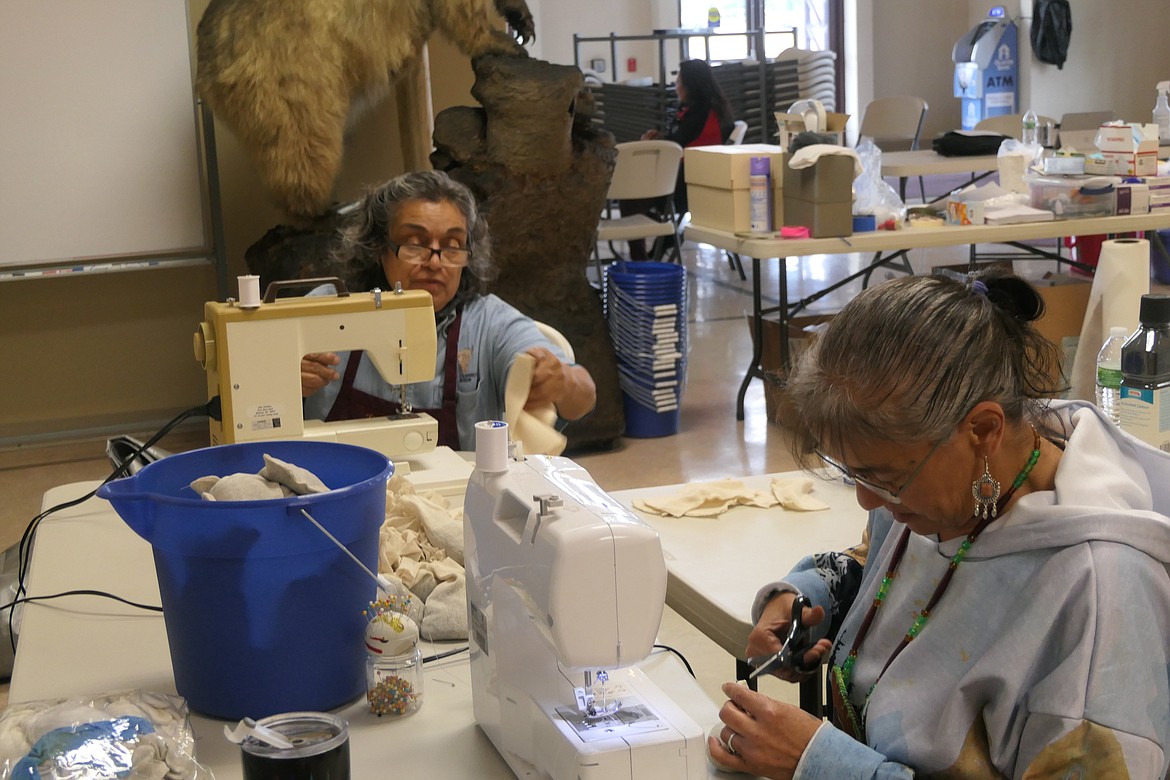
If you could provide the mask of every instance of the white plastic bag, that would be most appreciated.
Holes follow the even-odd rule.
[[[893,218],[899,225],[906,218],[906,206],[897,193],[881,176],[881,151],[870,137],[862,137],[855,150],[862,164],[862,172],[854,181],[855,198],[853,208],[853,215],[874,215],[876,223],[880,225]]]
[[[0,780],[102,780],[127,777],[173,780],[212,780],[212,773],[194,760],[194,742],[186,701],[177,695],[145,691],[122,691],[92,696],[12,703],[0,715]]]
[[[1037,144],[1024,144],[1016,139],[1008,138],[1001,143],[997,155],[997,164],[1001,188],[1009,192],[1027,194],[1028,188],[1025,179],[1026,172],[1043,153],[1043,148]]]

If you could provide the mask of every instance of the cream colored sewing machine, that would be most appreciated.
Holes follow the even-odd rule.
[[[334,422],[303,419],[300,376],[300,359],[308,353],[364,350],[382,376],[392,386],[429,381],[434,377],[437,339],[431,295],[424,291],[376,292],[275,299],[244,305],[237,301],[205,303],[204,318],[194,336],[195,356],[207,371],[208,399],[221,399],[221,418],[209,420],[212,445],[247,441],[305,438],[330,440],[373,448],[392,458],[399,473],[432,471],[432,481],[415,485],[447,492],[448,482],[461,493],[471,467],[448,448],[436,450],[437,422],[429,415],[406,411],[394,416]],[[449,465],[454,473],[443,475]]]

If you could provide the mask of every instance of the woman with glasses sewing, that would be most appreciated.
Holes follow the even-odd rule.
[[[438,332],[435,380],[406,386],[406,399],[418,411],[426,411],[438,421],[440,445],[469,450],[474,448],[474,423],[486,419],[502,419],[506,377],[516,355],[527,351],[536,361],[527,407],[555,404],[558,415],[566,421],[581,418],[593,408],[596,397],[594,382],[585,367],[567,363],[562,352],[540,333],[533,321],[494,295],[484,294],[485,285],[495,277],[487,226],[470,190],[440,171],[407,173],[369,191],[351,213],[333,257],[334,271],[353,290],[385,289],[425,290],[432,295]],[[370,361],[356,352],[347,354],[322,353],[307,355],[300,366],[306,418],[332,421],[395,414],[399,409],[399,388],[387,384]],[[334,293],[332,286],[314,293]]]
[[[1024,280],[1004,275],[960,282],[938,277],[908,277],[868,289],[847,305],[801,359],[787,386],[802,425],[793,449],[806,468],[824,467],[855,485],[857,501],[871,512],[863,548],[811,557],[757,595],[747,655],[762,660],[778,652],[798,593],[812,602],[799,616],[813,628],[809,647],[797,653],[808,670],[829,661],[830,723],[733,683],[723,686],[722,728],[708,741],[712,759],[730,768],[773,778],[968,778],[1165,777],[1170,741],[1170,456],[1128,436],[1088,403],[1050,400],[1059,390],[1050,378],[1056,351],[1029,324],[1043,313],[1043,301]],[[792,681],[809,672],[791,666],[778,674]]]

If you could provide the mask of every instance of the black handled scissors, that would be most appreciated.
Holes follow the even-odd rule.
[[[808,598],[802,595],[796,597],[793,602],[789,631],[779,651],[754,669],[749,675],[748,679],[752,679],[762,674],[769,673],[785,667],[804,672],[812,671],[817,667],[807,668],[803,661],[803,656],[812,645],[810,628],[803,624],[803,610],[812,605]]]

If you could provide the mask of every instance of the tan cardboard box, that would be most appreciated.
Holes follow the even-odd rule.
[[[791,226],[807,226],[813,238],[848,236],[852,234],[852,190],[854,163],[853,158],[842,156],[824,156],[813,167],[795,170],[784,164],[784,224]]]
[[[692,225],[734,232],[748,232],[750,228],[750,161],[752,157],[769,157],[771,170],[773,230],[778,230],[783,225],[782,168],[785,156],[778,146],[763,144],[749,144],[736,146],[711,146],[686,148],[684,155],[684,175],[687,183],[688,201]]]
[[[723,189],[694,184],[687,184],[688,201],[692,225],[738,233],[748,233],[751,227],[750,192],[747,188],[737,189]],[[772,194],[772,218],[773,230],[777,230],[784,225],[784,200],[780,180],[774,178]]]
[[[1043,279],[1031,281],[1045,302],[1045,312],[1041,318],[1033,323],[1037,331],[1057,347],[1061,357],[1060,374],[1051,378],[1058,382],[1063,392],[1069,385],[1069,377],[1076,352],[1092,285],[1091,280],[1064,274],[1056,274],[1049,272]]]
[[[788,149],[794,137],[806,129],[803,116],[799,114],[790,114],[782,112],[775,112],[775,117],[778,127],[779,144],[782,149]],[[850,115],[841,113],[825,112],[826,126],[818,132],[835,135],[837,145],[845,146],[845,131]]]
[[[763,342],[761,362],[764,372],[765,407],[768,421],[790,429],[795,426],[795,412],[787,401],[785,390],[786,374],[780,364],[780,325],[775,317],[765,317],[763,323]],[[833,315],[811,315],[789,318],[787,325],[790,360],[795,361],[799,356],[815,339],[819,328],[833,319]],[[748,326],[752,327],[753,319],[750,313],[747,317]]]
[[[748,189],[750,182],[750,158],[757,156],[769,156],[774,186],[779,186],[781,168],[783,163],[783,150],[780,146],[764,144],[743,144],[736,146],[713,146],[689,147],[684,150],[684,175],[686,183],[725,189]]]

